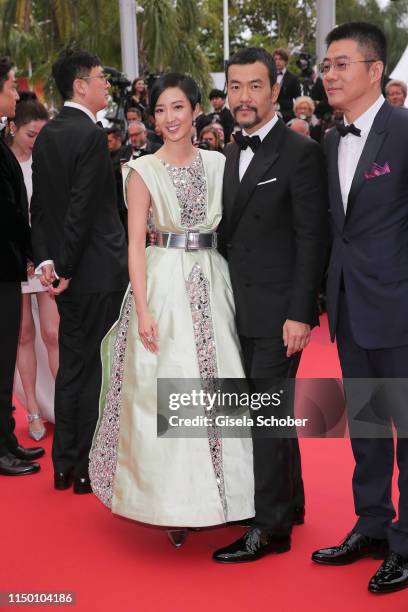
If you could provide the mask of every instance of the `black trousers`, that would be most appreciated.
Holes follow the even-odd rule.
[[[395,510],[392,502],[391,493],[395,451],[390,421],[388,438],[355,438],[351,433],[351,443],[355,461],[355,467],[352,481],[355,509],[358,518],[354,530],[365,535],[377,538],[388,538],[390,549],[408,558],[408,438],[398,437],[398,422],[395,423],[397,432],[396,454],[399,471],[398,481],[400,494],[399,503],[398,522],[392,522],[395,517]],[[385,349],[366,350],[356,344],[353,338],[347,303],[347,295],[341,291],[336,336],[343,378],[408,378],[408,346]],[[353,409],[349,393],[349,411]],[[347,399],[347,381],[345,387]]]
[[[17,441],[14,435],[15,422],[12,416],[12,394],[18,343],[21,309],[21,282],[6,282],[0,281],[0,336],[1,340],[0,361],[0,456],[6,454],[8,450],[17,446]]]
[[[265,428],[258,432],[254,426],[252,430],[254,462],[255,496],[255,514],[254,525],[275,535],[287,535],[291,534],[293,511],[296,506],[304,506],[304,490],[301,472],[301,459],[297,437],[282,438],[269,436],[265,437],[266,433]],[[252,391],[260,393],[278,391],[286,379],[295,378],[301,357],[300,351],[288,359],[282,337],[270,338],[249,338],[240,336],[240,340],[242,345],[246,374],[250,380]],[[294,393],[286,394],[286,402],[280,409],[280,413],[293,414]],[[270,416],[274,414],[274,407],[262,407],[256,415]],[[294,386],[290,385],[293,392]]]
[[[76,295],[62,294],[56,298],[60,317],[59,340],[59,369],[56,380],[55,391],[55,429],[53,442],[52,455],[55,472],[72,472],[76,478],[88,477],[88,457],[99,413],[99,399],[102,372],[100,351],[101,341],[118,317],[124,291],[120,292]]]

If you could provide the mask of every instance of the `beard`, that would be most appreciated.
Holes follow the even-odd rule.
[[[238,121],[237,117],[238,111],[242,110],[242,106],[238,106],[234,108],[233,113],[234,119],[236,123],[240,126],[240,128],[246,129],[250,129],[261,123],[262,119],[258,114],[257,108],[253,106],[247,106],[246,104],[245,108],[249,109],[255,112],[255,118],[250,121],[246,120],[247,121]]]

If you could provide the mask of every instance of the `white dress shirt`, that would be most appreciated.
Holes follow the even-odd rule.
[[[239,167],[239,177],[240,181],[241,181],[254,155],[254,151],[248,146],[245,150],[241,150],[240,154]],[[275,114],[272,119],[263,126],[253,133],[249,134],[243,130],[243,134],[251,137],[258,136],[262,142],[264,139],[277,122],[279,117]]]
[[[88,108],[81,104],[75,102],[69,101],[64,101],[64,107],[68,107],[75,108],[84,112],[96,125],[96,118],[93,114]],[[41,276],[42,272],[42,267],[46,265],[54,265],[53,260],[45,260],[38,265],[35,270],[35,276]],[[57,279],[60,278],[54,268],[54,272]]]
[[[356,128],[360,129],[361,133],[360,137],[350,134],[340,138],[338,153],[338,168],[342,199],[345,213],[346,212],[348,198],[351,186],[358,163],[374,121],[377,114],[386,99],[381,94],[374,104],[358,118],[353,122]],[[345,126],[349,124],[345,116]]]
[[[285,67],[281,72],[280,70],[280,74],[277,74],[277,83],[280,85],[282,81],[287,69]]]

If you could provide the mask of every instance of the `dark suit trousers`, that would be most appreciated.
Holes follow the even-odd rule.
[[[63,293],[56,299],[60,316],[59,341],[59,369],[56,380],[55,393],[55,427],[52,454],[55,473],[72,471],[77,478],[88,477],[88,457],[99,413],[99,399],[102,372],[100,350],[101,341],[118,317],[124,291],[119,292],[73,295]]]
[[[304,507],[304,491],[301,473],[301,460],[297,437],[285,438],[265,436],[266,428],[262,427],[259,432],[254,426],[252,430],[254,462],[255,496],[255,513],[254,526],[267,530],[274,535],[289,535],[291,531],[293,511],[296,506]],[[284,381],[289,378],[295,378],[300,360],[301,352],[287,358],[282,337],[270,338],[249,338],[240,336],[246,373],[254,393],[274,392],[280,389]],[[288,393],[286,399],[284,414],[293,414],[294,394]],[[275,408],[271,406],[262,408],[251,415],[256,419],[257,415],[274,416]]]
[[[395,512],[391,497],[392,478],[394,467],[394,442],[390,423],[388,438],[350,438],[355,461],[355,468],[353,478],[353,489],[355,508],[358,519],[354,528],[358,533],[377,538],[388,538],[390,549],[408,558],[408,438],[398,438],[398,423],[396,423],[397,435],[397,462],[399,470],[399,517],[397,522],[391,523],[395,517]],[[356,344],[353,338],[349,317],[346,294],[341,291],[340,296],[336,336],[343,378],[408,378],[408,346],[385,349],[367,350]],[[347,394],[347,383],[345,389]]]
[[[0,456],[8,452],[9,449],[17,445],[17,441],[13,433],[15,425],[12,415],[12,394],[16,361],[18,342],[20,321],[21,305],[21,282],[6,282],[0,281],[0,336],[1,340],[0,361]]]

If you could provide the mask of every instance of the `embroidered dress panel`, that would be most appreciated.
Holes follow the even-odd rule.
[[[130,290],[124,305],[114,348],[114,354],[109,387],[106,399],[105,416],[97,433],[90,456],[89,473],[93,491],[102,502],[108,507],[112,507],[113,484],[117,463],[117,454],[120,420],[122,385],[129,319],[133,304],[133,292]]]
[[[187,229],[206,222],[207,212],[207,188],[205,175],[201,156],[199,153],[190,166],[186,167],[179,167],[173,166],[162,160],[162,163],[168,172],[174,185],[180,209],[181,225]]]

